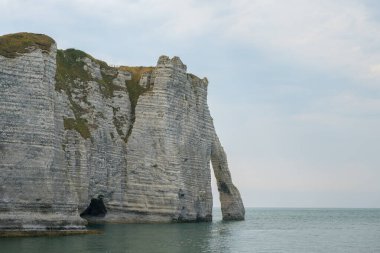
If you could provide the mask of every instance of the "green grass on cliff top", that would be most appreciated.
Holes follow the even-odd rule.
[[[121,70],[130,72],[132,75],[132,79],[126,82],[126,86],[128,91],[131,104],[132,112],[133,115],[135,112],[135,108],[137,104],[138,99],[140,95],[147,91],[147,88],[144,88],[139,85],[140,77],[141,79],[142,74],[146,73],[150,73],[153,71],[154,67],[145,67],[141,66],[137,67],[122,66],[118,68]]]
[[[14,58],[21,54],[30,52],[38,48],[46,51],[50,50],[51,46],[55,41],[51,38],[47,36],[42,34],[38,34],[30,33],[23,32],[23,33],[8,34],[6,35],[0,36],[0,55],[9,58]]]
[[[103,96],[109,98],[113,97],[113,92],[116,90],[122,90],[119,86],[113,84],[113,79],[117,77],[117,69],[109,66],[104,61],[98,60],[83,51],[70,48],[72,49],[60,50],[57,51],[57,55],[56,86],[55,85],[56,90],[63,90],[70,96],[71,91],[70,90],[74,88],[79,88],[75,81],[87,82],[90,81],[96,81],[100,86],[100,90]],[[96,63],[100,66],[102,78],[98,79],[94,79],[87,70],[84,69],[85,64],[83,60],[87,58]]]

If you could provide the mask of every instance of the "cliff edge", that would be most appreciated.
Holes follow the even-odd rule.
[[[210,221],[212,217],[212,201],[210,160],[217,180],[224,220],[244,220],[244,208],[239,192],[232,182],[225,153],[216,134],[207,104],[207,78],[201,79],[187,72],[186,67],[178,57],[161,56],[155,67],[113,67],[79,50],[72,49],[58,50],[53,39],[41,34],[20,33],[0,36],[0,230],[14,229],[23,230],[50,229],[84,229],[87,222],[171,222]]]

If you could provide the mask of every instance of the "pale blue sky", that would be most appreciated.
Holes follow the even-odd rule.
[[[207,76],[209,80],[209,104],[220,139],[227,152],[233,179],[241,192],[246,206],[273,207],[380,207],[380,86],[380,2],[373,0],[322,0],[316,1],[294,0],[130,0],[97,1],[93,0],[32,1],[24,0],[0,0],[0,34],[24,31],[48,34],[56,40],[59,48],[78,48],[112,64],[125,65],[154,65],[161,54],[180,56],[191,72],[201,77]]]

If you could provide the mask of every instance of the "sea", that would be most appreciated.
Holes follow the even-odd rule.
[[[161,224],[112,224],[92,226],[91,229],[99,229],[102,233],[98,234],[44,237],[0,238],[0,253],[42,253],[46,252],[53,253],[67,252],[74,253],[108,253],[131,252],[141,253],[160,252],[164,253],[179,252],[190,253],[213,252],[229,252],[292,253],[326,252],[337,253],[380,253],[380,209],[332,209],[254,208],[246,208],[246,221],[228,222],[222,221],[220,210],[214,209],[214,219],[211,223]]]

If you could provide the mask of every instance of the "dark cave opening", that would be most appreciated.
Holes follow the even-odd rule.
[[[100,195],[96,198],[92,198],[91,201],[89,205],[80,215],[82,218],[91,217],[105,217],[107,210],[105,205],[103,201],[103,197],[104,196]]]

